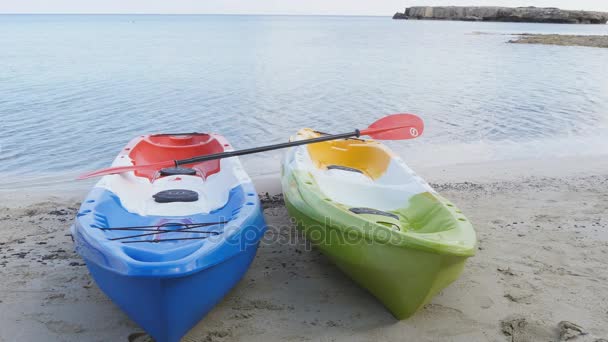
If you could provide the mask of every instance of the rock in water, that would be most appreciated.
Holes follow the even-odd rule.
[[[608,12],[562,10],[555,8],[519,7],[514,8],[506,7],[496,7],[484,6],[478,7],[444,6],[433,7],[427,6],[407,7],[403,13],[396,13],[392,19],[418,19],[441,20],[484,21],[513,22],[558,23],[581,24],[606,24],[608,21]]]

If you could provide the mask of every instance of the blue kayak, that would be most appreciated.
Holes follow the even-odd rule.
[[[97,285],[127,314],[158,342],[177,342],[217,304],[242,277],[252,262],[266,227],[256,190],[238,159],[234,157],[192,164],[185,167],[138,171],[105,176],[98,182],[83,202],[72,227],[76,251],[81,255]],[[145,135],[132,140],[113,161],[113,166],[143,165],[166,160],[180,159],[232,150],[230,144],[221,135],[192,133],[183,135]]]

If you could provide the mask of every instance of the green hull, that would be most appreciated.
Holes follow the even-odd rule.
[[[282,188],[287,209],[309,241],[318,248],[345,273],[376,297],[399,319],[408,318],[428,302],[440,291],[459,277],[464,267],[466,259],[474,254],[476,249],[476,234],[471,224],[458,208],[438,194],[385,146],[374,141],[357,139],[348,139],[296,147],[288,151],[283,162],[281,173]],[[307,139],[321,136],[320,132],[304,129],[291,139]]]
[[[366,239],[361,239],[353,243],[345,241],[350,238],[342,230],[314,220],[296,209],[286,197],[285,201],[289,214],[296,220],[298,228],[303,231],[309,240],[318,248],[337,266],[346,274],[381,301],[397,319],[406,319],[427,303],[441,290],[458,278],[464,267],[467,256],[455,256],[438,254],[377,243]],[[323,229],[322,234],[319,229]]]
[[[379,224],[379,220],[390,220],[372,215],[355,215],[343,205],[332,201],[324,195],[309,173],[295,171],[284,173],[282,178],[284,198],[289,213],[295,220],[298,228],[304,232],[308,240],[321,251],[346,274],[381,301],[397,319],[406,319],[426,304],[440,291],[459,277],[465,264],[466,259],[474,254],[476,242],[475,232],[469,222],[453,204],[435,193],[426,192],[413,196],[406,207],[392,212],[400,217],[400,221],[393,221],[402,228],[398,231]]]

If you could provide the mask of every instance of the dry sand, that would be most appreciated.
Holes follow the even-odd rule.
[[[271,228],[249,272],[231,293],[185,337],[184,341],[377,341],[596,341],[608,335],[608,159],[558,160],[551,163],[529,162],[504,165],[466,165],[430,170],[419,169],[420,174],[435,184],[436,189],[457,204],[476,226],[479,239],[479,253],[469,261],[462,277],[442,292],[428,305],[409,320],[397,321],[375,299],[344,276],[318,252],[309,248],[290,225],[286,212],[280,201],[266,201],[265,215]],[[0,194],[0,304],[0,341],[128,341],[128,336],[141,330],[104,296],[91,280],[81,259],[73,252],[68,228],[78,205],[77,200],[65,195],[42,201],[34,195],[21,202],[7,202],[11,194]]]

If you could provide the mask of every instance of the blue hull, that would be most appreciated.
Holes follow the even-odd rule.
[[[226,261],[188,276],[175,278],[153,278],[124,276],[107,270],[87,261],[87,266],[91,274],[98,285],[120,308],[158,342],[177,342],[213,308],[236,285],[246,272],[254,258],[259,245],[253,245]]]
[[[85,261],[94,280],[107,296],[158,342],[176,342],[206,315],[238,282],[246,272],[254,257],[266,227],[258,197],[251,183],[231,188],[227,204],[209,213],[180,216],[143,216],[129,212],[122,206],[119,198],[113,193],[101,188],[94,188],[82,204],[72,229],[76,250]],[[176,238],[176,241],[154,242],[156,237],[148,235],[132,238],[128,236],[143,233],[126,230],[112,230],[113,227],[157,225],[166,222],[226,222],[196,229],[214,232],[216,234],[170,232],[159,235],[163,238]],[[196,238],[192,240],[179,239],[183,237]]]

